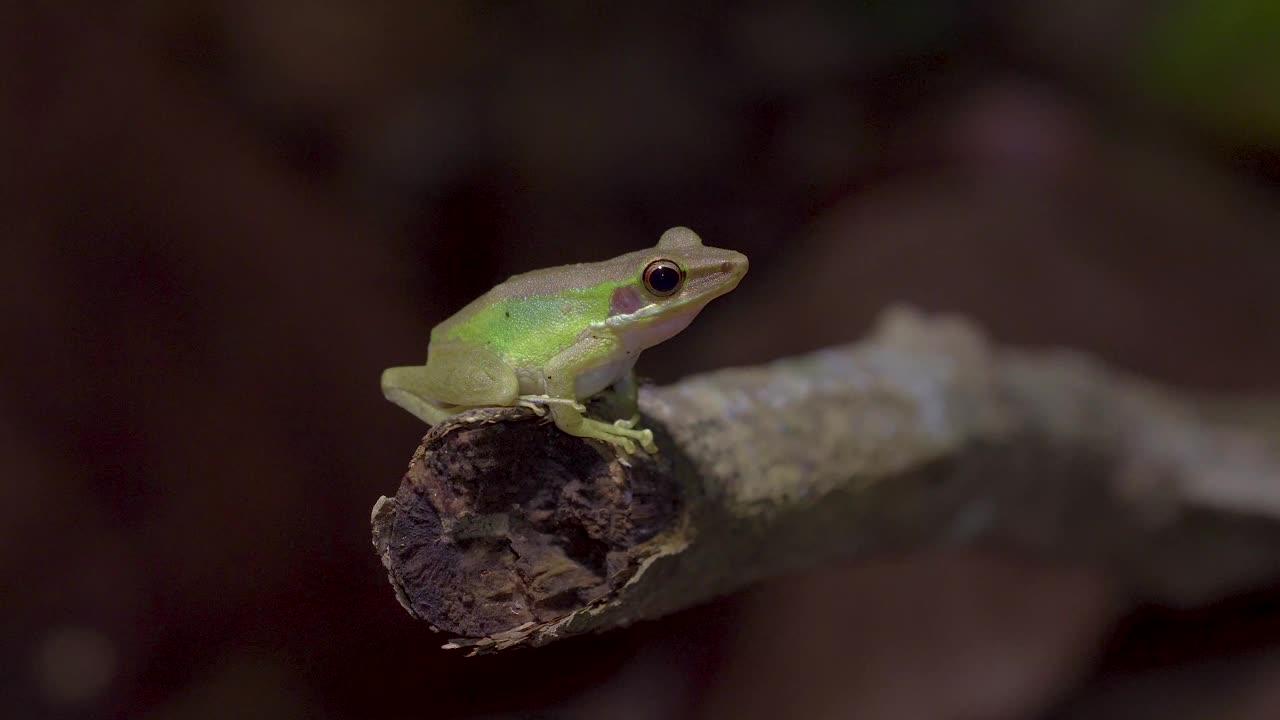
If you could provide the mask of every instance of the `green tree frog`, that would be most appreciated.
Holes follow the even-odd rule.
[[[633,367],[641,351],[665,341],[683,330],[711,300],[734,289],[748,269],[748,258],[735,251],[704,246],[698,235],[686,227],[668,229],[653,248],[632,252],[607,261],[560,266],[516,275],[487,292],[432,329],[425,365],[388,368],[380,377],[384,396],[432,426],[470,407],[526,406],[543,416],[548,409],[556,425],[568,434],[605,441],[633,454],[636,441],[648,452],[657,452],[651,429],[636,429],[637,415],[611,423],[585,416],[582,402],[611,387],[635,409],[636,385]]]

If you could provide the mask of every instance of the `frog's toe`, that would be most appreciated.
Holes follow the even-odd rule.
[[[656,445],[652,431],[649,429],[645,429],[642,433],[642,437],[640,439],[641,445],[648,453],[657,453],[658,449]]]
[[[616,427],[626,429],[633,429],[640,420],[639,414],[638,413],[627,419],[623,419],[615,420],[613,424]]]
[[[554,397],[544,394],[540,395],[523,395],[519,397],[518,402],[523,406],[529,407],[538,411],[553,405],[560,405],[569,407],[580,413],[585,413],[587,407],[573,399]],[[544,412],[538,412],[540,416]]]
[[[632,441],[638,441],[642,448],[649,453],[657,453],[657,448],[653,438],[653,434],[650,429],[636,430],[624,427],[615,427],[615,436],[621,440],[625,441],[629,453],[634,452],[635,442]]]
[[[518,401],[517,405],[531,410],[539,417],[545,416],[547,412],[547,408],[544,404],[524,399]]]

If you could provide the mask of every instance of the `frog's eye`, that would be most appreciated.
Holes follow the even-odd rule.
[[[668,296],[674,294],[680,287],[685,276],[677,264],[669,260],[661,259],[649,264],[645,269],[643,275],[644,284],[647,290],[656,296]]]

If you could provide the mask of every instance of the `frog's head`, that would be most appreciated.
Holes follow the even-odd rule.
[[[610,324],[626,330],[627,346],[640,349],[658,344],[683,330],[707,303],[735,288],[748,269],[748,260],[745,255],[731,250],[704,246],[696,233],[684,226],[666,230],[654,248],[628,255],[637,273],[633,281],[615,288],[610,303]]]

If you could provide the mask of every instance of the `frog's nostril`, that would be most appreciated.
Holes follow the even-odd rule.
[[[721,266],[721,272],[728,273],[732,271],[732,261],[724,261]]]

